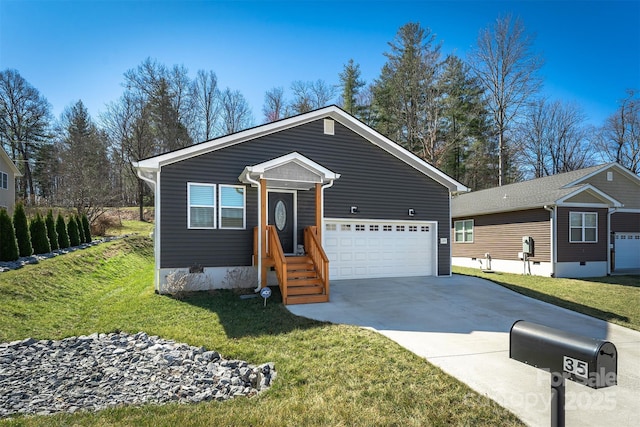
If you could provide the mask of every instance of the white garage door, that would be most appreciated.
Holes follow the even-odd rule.
[[[615,237],[615,269],[640,268],[640,233],[620,233],[616,232]]]
[[[433,275],[435,271],[435,257],[434,245],[436,230],[436,223],[422,222],[406,222],[370,220],[353,221],[343,220],[325,220],[324,245],[329,261],[330,279],[344,279]]]

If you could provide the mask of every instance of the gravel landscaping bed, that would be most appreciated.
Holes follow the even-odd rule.
[[[68,338],[58,341],[29,339],[7,343],[0,343],[0,418],[21,414],[47,415],[62,412],[75,412],[81,410],[100,410],[110,407],[134,404],[177,402],[189,403],[210,400],[225,400],[239,396],[252,396],[270,387],[276,373],[272,362],[256,366],[243,361],[223,359],[217,352],[140,333],[132,335],[124,333],[96,334]]]

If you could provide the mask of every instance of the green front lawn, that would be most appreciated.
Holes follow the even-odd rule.
[[[525,295],[556,305],[630,328],[640,331],[640,276],[613,276],[597,278],[575,279],[555,278],[504,273],[484,273],[478,269],[459,267],[453,267],[453,273],[474,276],[489,280],[500,285]]]
[[[291,426],[324,425],[331,426],[522,425],[516,417],[490,400],[383,336],[357,327],[327,324],[294,316],[279,303],[277,289],[265,308],[261,299],[241,299],[232,290],[193,294],[184,301],[158,295],[153,292],[153,247],[147,236],[150,226],[136,224],[138,235],[100,245],[6,273],[0,273],[0,342],[27,338],[58,339],[69,336],[120,330],[132,333],[139,331],[218,351],[228,359],[242,359],[254,364],[274,362],[278,375],[272,389],[254,398],[240,398],[221,403],[152,405],[111,409],[96,413],[64,414],[42,417],[26,417],[0,420],[0,425],[54,426],[81,425],[192,426]]]

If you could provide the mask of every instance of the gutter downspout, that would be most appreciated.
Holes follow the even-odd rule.
[[[258,266],[258,286],[254,290],[255,293],[259,293],[262,288],[261,276],[262,266],[262,260],[263,254],[261,253],[262,245],[262,233],[259,229],[258,236],[258,258],[257,262]],[[251,178],[250,173],[248,170],[245,176],[246,180],[252,184],[256,185],[258,192],[258,221],[259,227],[261,226],[260,222],[261,216],[261,187],[260,180],[255,180]]]
[[[324,217],[324,190],[333,186],[334,182],[334,179],[331,179],[329,183],[322,186],[321,187],[321,196],[322,200],[321,207],[321,227],[324,229],[321,231],[324,231],[325,222]],[[322,240],[320,243],[324,246],[324,232],[321,233]]]
[[[551,267],[551,277],[556,277],[557,251],[557,237],[556,228],[557,206],[550,207],[544,204],[543,208],[549,212],[550,212],[550,231],[551,245],[550,249]]]
[[[152,237],[154,245],[154,263],[155,267],[154,278],[154,286],[156,294],[160,292],[160,215],[160,195],[157,191],[159,178],[159,170],[152,172],[147,171],[147,173],[151,173],[155,175],[153,179],[145,175],[143,171],[138,168],[137,173],[138,177],[147,183],[153,189],[154,195],[154,213],[155,219]]]
[[[613,243],[611,239],[611,218],[612,214],[616,212],[619,209],[616,207],[612,208],[609,208],[607,218],[607,243],[608,241],[607,250],[607,275],[610,276],[612,272],[611,267],[611,251]]]

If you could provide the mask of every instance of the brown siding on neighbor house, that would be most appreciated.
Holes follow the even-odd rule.
[[[612,197],[623,204],[625,208],[640,209],[640,186],[639,181],[624,174],[613,168],[611,168],[595,175],[585,181]],[[607,181],[607,171],[613,171],[613,181]]]
[[[608,210],[601,208],[558,207],[557,212],[557,262],[564,262],[607,261],[607,256],[608,237],[607,234],[607,222]],[[569,243],[569,212],[598,212],[598,218],[597,243]]]
[[[640,213],[620,212],[616,212],[611,215],[611,232],[640,232]]]
[[[489,253],[493,259],[518,260],[518,252],[522,252],[522,236],[531,236],[534,240],[534,257],[530,257],[532,261],[545,262],[550,262],[550,213],[541,208],[529,210],[485,215],[469,218],[454,218],[452,222],[452,256],[458,257],[485,258],[485,253]],[[455,243],[454,238],[454,224],[456,220],[474,219],[474,243]]]

